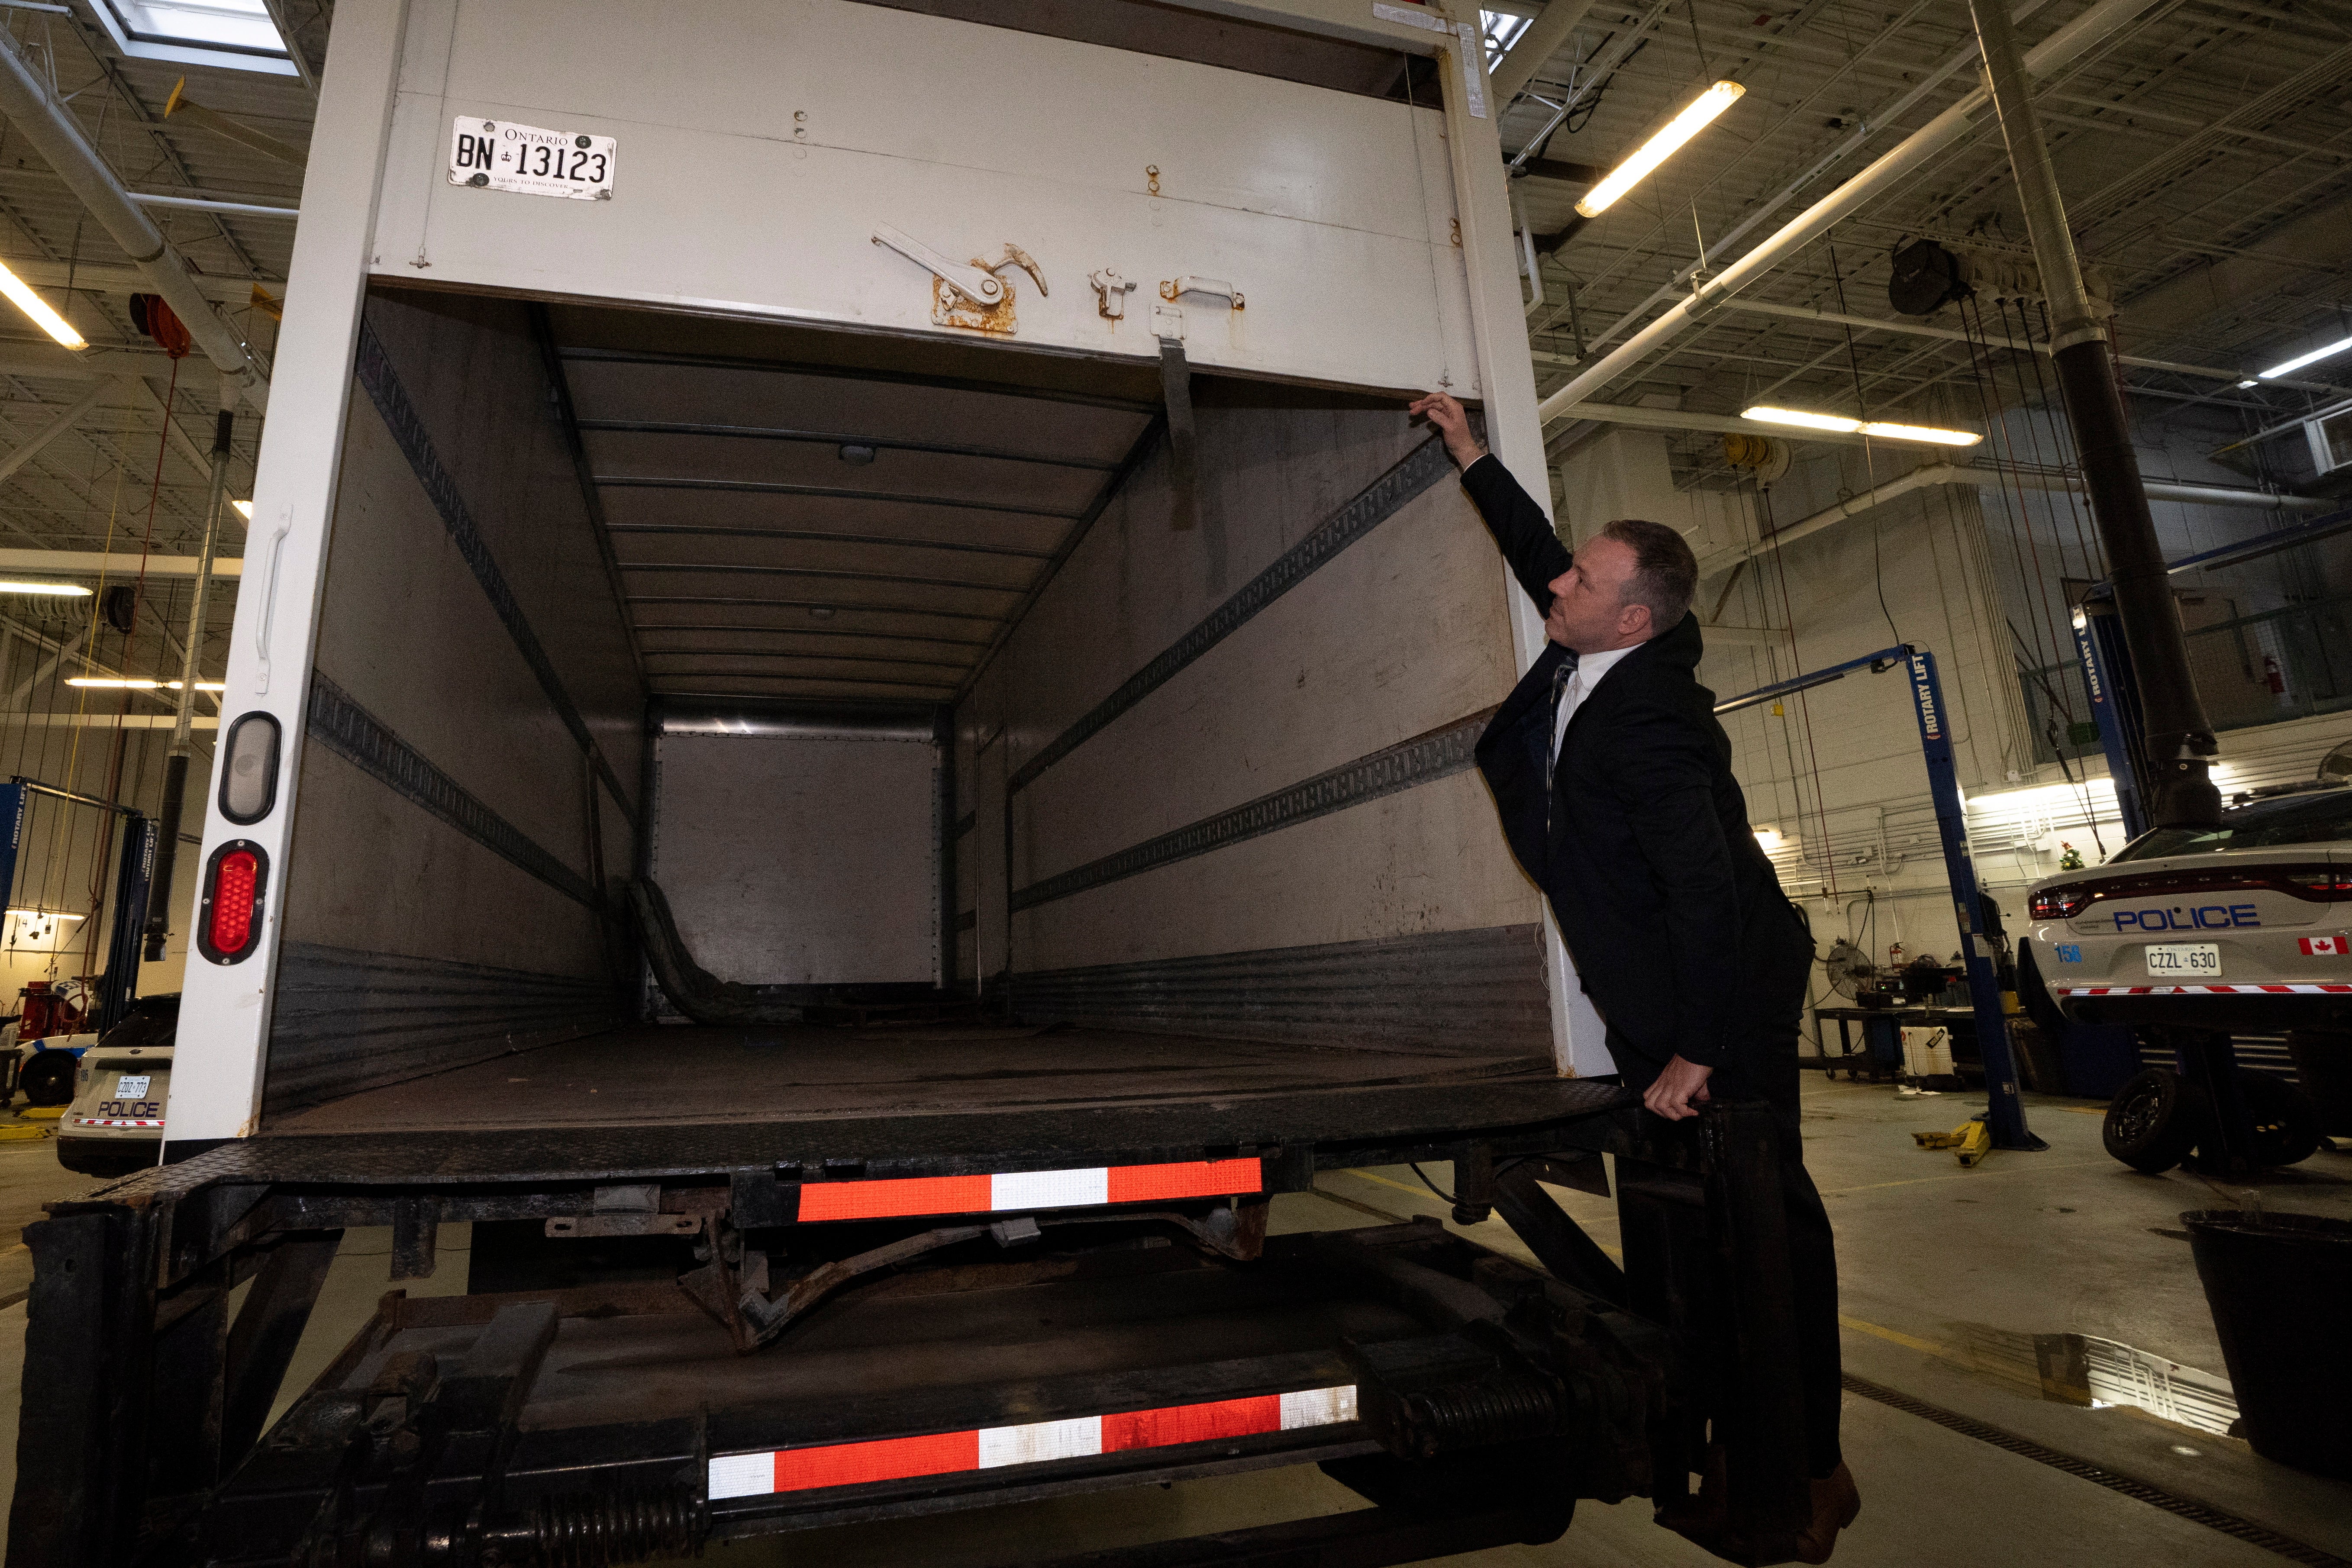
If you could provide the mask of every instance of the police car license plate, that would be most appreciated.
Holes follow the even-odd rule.
[[[2220,949],[2217,943],[2149,944],[2146,949],[2147,972],[2151,978],[2192,981],[2212,980],[2220,977],[2221,971]]]

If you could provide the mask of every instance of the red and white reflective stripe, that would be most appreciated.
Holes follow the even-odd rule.
[[[163,1128],[165,1124],[163,1119],[93,1118],[79,1118],[77,1124],[81,1126],[109,1128]]]
[[[2101,987],[2057,987],[2062,994],[2078,996],[2108,996],[2189,994],[2352,994],[2352,983],[2317,984],[2106,986]]]
[[[1231,1160],[1008,1173],[966,1176],[887,1179],[814,1183],[800,1187],[798,1218],[803,1222],[1074,1207],[1253,1194],[1263,1190],[1262,1167],[1256,1159]]]
[[[1285,1394],[990,1428],[716,1457],[709,1461],[709,1498],[717,1500],[992,1468],[1336,1425],[1357,1419],[1357,1389],[1352,1384]]]

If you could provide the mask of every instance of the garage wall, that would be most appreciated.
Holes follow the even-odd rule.
[[[1491,543],[1440,447],[1393,404],[1203,379],[1195,381],[1200,480],[1197,525],[1181,528],[1164,441],[1144,459],[1032,609],[958,715],[960,801],[974,825],[960,842],[959,879],[976,929],[966,952],[985,977],[1009,975],[1022,1014],[1304,1038],[1479,1040],[1549,1054],[1535,892],[1507,858],[1469,747],[1514,679],[1502,575]],[[1433,994],[1448,998],[1444,1017],[1415,1006]]]
[[[929,741],[844,731],[834,735],[667,734],[659,739],[651,872],[668,898],[681,935],[697,962],[722,980],[749,984],[932,983],[940,968],[940,940],[936,797],[940,748]]]
[[[582,497],[525,306],[463,296],[377,293],[367,304],[332,531],[285,898],[285,930],[265,1092],[265,1114],[610,1025],[617,1015],[614,947],[600,909],[604,868],[624,874],[632,863],[644,697],[623,621]]]

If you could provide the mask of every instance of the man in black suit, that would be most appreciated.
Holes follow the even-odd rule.
[[[1660,1118],[1686,1121],[1711,1094],[1769,1102],[1779,1115],[1815,1519],[1800,1545],[1803,1562],[1823,1563],[1860,1505],[1837,1441],[1841,1390],[1833,1240],[1825,1209],[1801,1160],[1797,1039],[1814,944],[1753,835],[1711,693],[1694,678],[1702,649],[1699,624],[1687,609],[1697,574],[1691,550],[1677,532],[1654,521],[1616,521],[1571,556],[1538,505],[1474,435],[1456,400],[1435,393],[1410,405],[1437,428],[1508,565],[1544,616],[1549,645],[1491,721],[1475,751],[1517,863],[1545,892],[1622,1081]],[[1661,1519],[1706,1545],[1724,1545],[1721,1482],[1715,1478],[1696,1508]]]

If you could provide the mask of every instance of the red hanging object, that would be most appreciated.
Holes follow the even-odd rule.
[[[134,325],[161,347],[174,361],[188,354],[194,347],[192,338],[185,325],[158,295],[139,293],[130,296],[130,312]]]

